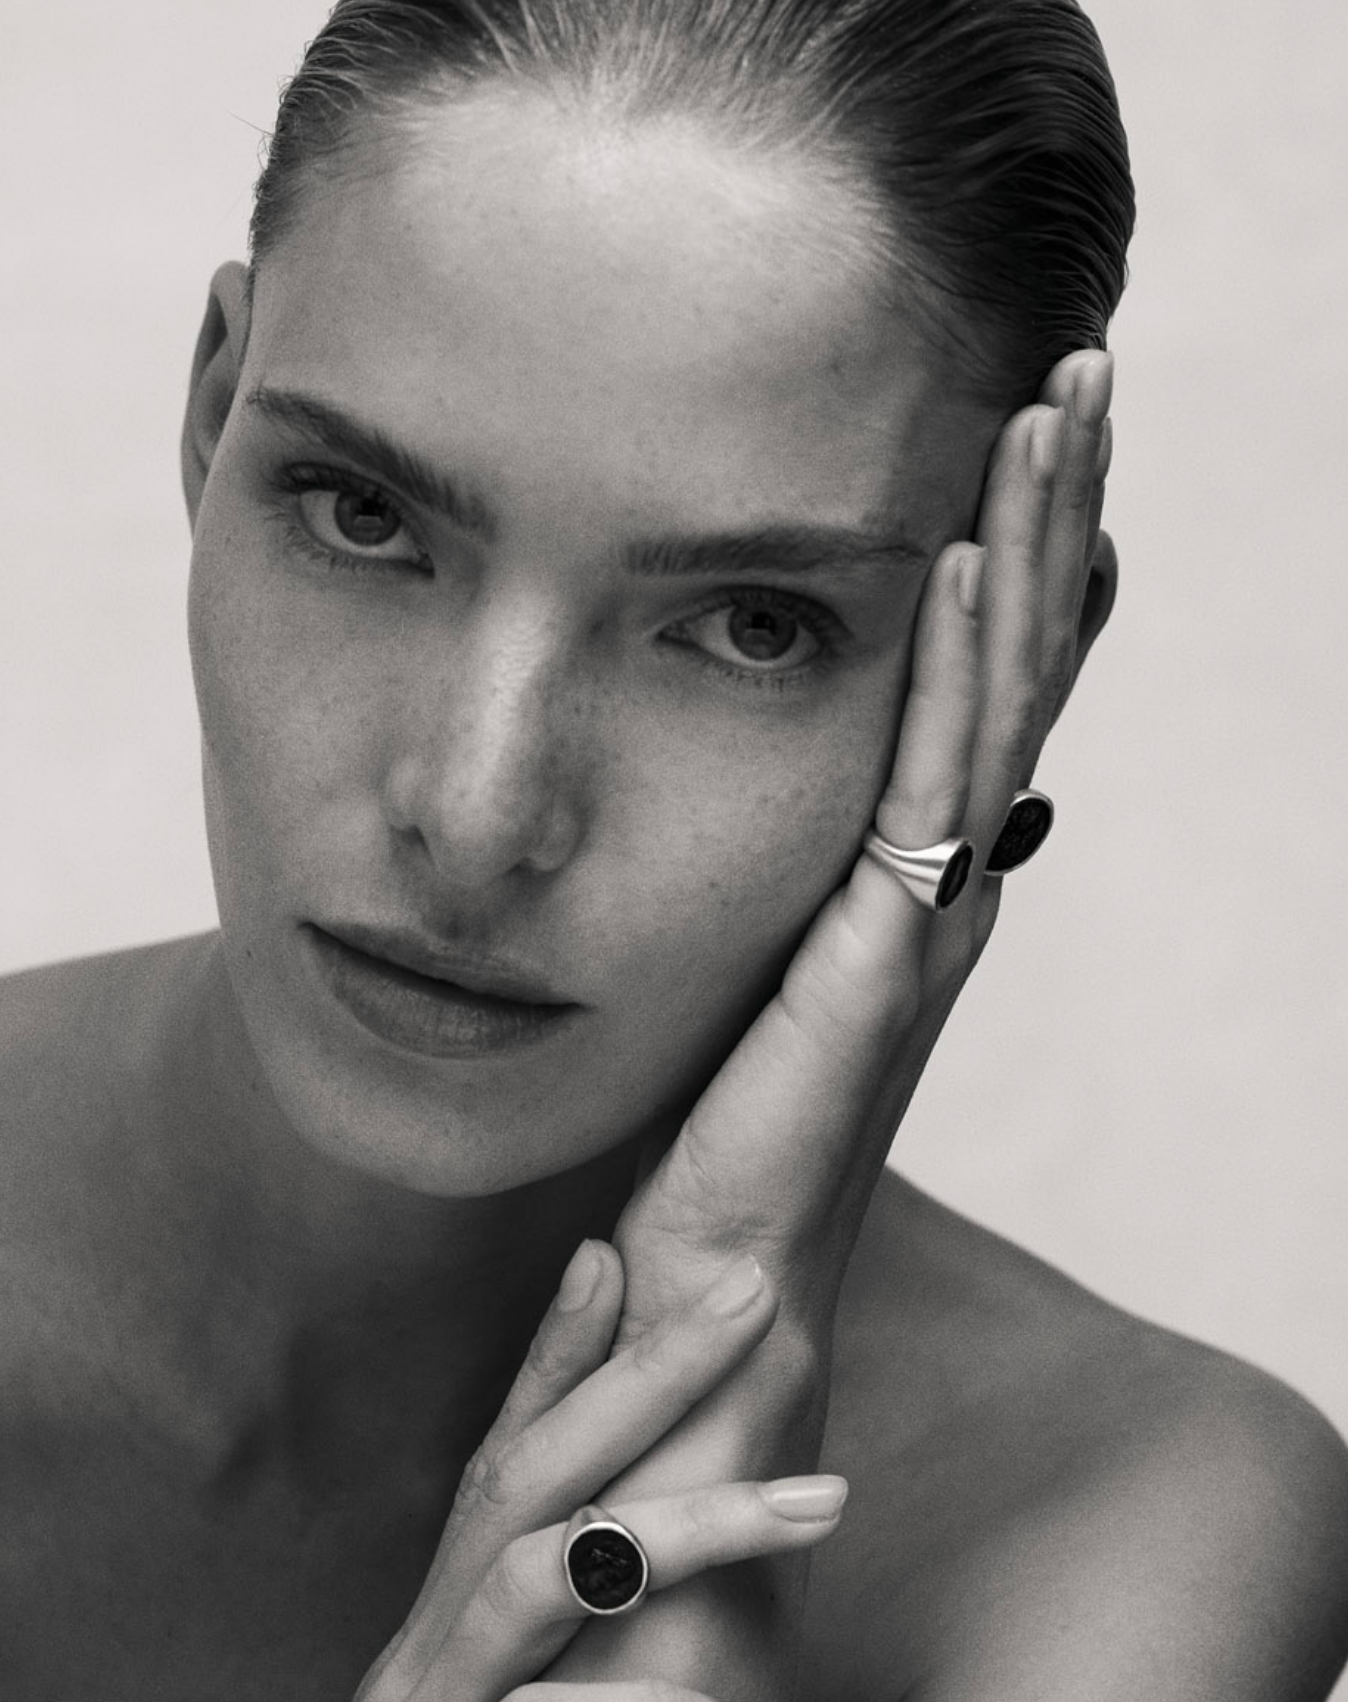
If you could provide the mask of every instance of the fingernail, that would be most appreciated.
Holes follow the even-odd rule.
[[[565,1270],[558,1289],[556,1305],[560,1312],[573,1313],[584,1309],[594,1297],[602,1271],[602,1261],[594,1242],[587,1240],[581,1243]]]
[[[1109,474],[1112,460],[1114,437],[1112,419],[1107,417],[1103,422],[1101,428],[1101,435],[1094,475],[1095,482],[1102,484]]]
[[[981,547],[970,546],[961,552],[957,570],[959,603],[964,613],[969,616],[977,615],[982,575],[987,552]]]
[[[1052,408],[1040,412],[1034,420],[1031,433],[1030,462],[1035,477],[1042,483],[1048,483],[1055,477],[1060,460],[1064,435],[1065,415],[1062,409]]]
[[[786,1519],[799,1522],[814,1522],[834,1519],[839,1515],[847,1499],[849,1486],[845,1479],[831,1475],[782,1479],[762,1486],[764,1499],[775,1514]]]
[[[757,1260],[750,1255],[745,1255],[735,1261],[722,1275],[705,1295],[704,1303],[711,1312],[722,1317],[732,1317],[746,1310],[758,1297],[764,1288],[764,1274]]]
[[[1076,370],[1073,387],[1073,403],[1078,419],[1090,429],[1097,429],[1109,413],[1112,398],[1115,362],[1112,353],[1101,351],[1088,360],[1083,360]]]

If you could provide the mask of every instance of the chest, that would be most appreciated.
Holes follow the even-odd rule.
[[[4,1511],[0,1544],[0,1608],[7,1630],[0,1649],[0,1694],[27,1702],[67,1702],[76,1695],[125,1702],[346,1702],[405,1614],[427,1573],[445,1514],[406,1484],[333,1484],[325,1495],[272,1478],[242,1457],[205,1476],[190,1462],[138,1441],[130,1431],[77,1421],[12,1440],[0,1469]],[[806,1655],[812,1670],[852,1687],[872,1661],[867,1651],[887,1643],[875,1610],[891,1613],[884,1586],[898,1557],[875,1496],[858,1480],[854,1493],[864,1515],[817,1560]],[[847,1688],[852,1702],[869,1691]]]
[[[28,1425],[10,1441],[0,1465],[0,1602],[6,1629],[0,1656],[0,1694],[29,1702],[67,1702],[76,1695],[125,1702],[344,1702],[400,1622],[430,1564],[444,1515],[414,1485],[391,1473],[378,1482],[294,1483],[243,1457],[228,1458],[203,1474],[199,1462],[138,1436],[134,1428],[71,1413],[63,1424]]]
[[[0,1454],[0,1695],[35,1702],[86,1696],[119,1702],[345,1702],[406,1614],[428,1571],[467,1447],[441,1461],[437,1478],[387,1461],[386,1437],[359,1461],[324,1450],[309,1434],[287,1437],[245,1428],[214,1449],[147,1430],[127,1404],[75,1379],[12,1403]],[[842,1530],[814,1557],[803,1661],[811,1702],[894,1702],[924,1663],[924,1627],[948,1619],[958,1594],[959,1556],[984,1537],[1023,1487],[1023,1474],[1009,1470],[1007,1414],[969,1402],[916,1400],[903,1390],[935,1387],[941,1379],[911,1351],[916,1375],[899,1385],[883,1368],[893,1359],[863,1332],[841,1355],[823,1466],[848,1476],[853,1494]]]

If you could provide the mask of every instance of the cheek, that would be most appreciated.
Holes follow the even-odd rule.
[[[313,614],[288,595],[283,576],[272,569],[263,536],[219,522],[204,508],[194,547],[189,603],[190,650],[201,726],[208,829],[218,885],[247,872],[251,879],[276,874],[303,844],[306,858],[334,840],[315,825],[347,791],[364,758],[360,741],[371,723],[360,712],[358,692],[340,689],[339,635],[311,631]]]
[[[617,863],[624,897],[609,910],[612,927],[625,917],[627,941],[606,941],[611,960],[626,955],[635,1011],[650,990],[649,1032],[683,1036],[698,1049],[722,1047],[770,994],[814,914],[849,874],[889,772],[903,679],[871,681],[872,690],[847,693],[833,713],[776,736],[723,729],[718,740],[686,737],[679,746],[648,754],[648,773],[663,773],[666,782],[658,794],[650,785],[634,787],[627,814],[630,834],[644,821],[648,858],[627,855]]]

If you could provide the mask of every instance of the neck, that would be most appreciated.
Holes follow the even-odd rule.
[[[609,1236],[634,1182],[636,1142],[577,1169],[488,1199],[444,1199],[417,1194],[320,1155],[296,1135],[267,1089],[233,999],[218,941],[193,942],[182,954],[142,1101],[162,1133],[154,1145],[163,1156],[155,1204],[159,1247],[178,1267],[173,1291],[211,1344],[209,1381],[245,1409],[301,1403],[370,1430],[372,1403],[398,1423],[441,1435],[451,1409],[471,1428],[493,1413],[572,1252],[585,1235]]]

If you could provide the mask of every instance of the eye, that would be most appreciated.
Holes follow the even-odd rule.
[[[716,660],[745,673],[788,673],[812,661],[825,647],[821,629],[824,612],[775,592],[744,589],[731,592],[725,601],[678,624],[677,637],[698,647]]]
[[[409,532],[401,513],[390,497],[378,487],[352,479],[335,488],[311,485],[299,493],[299,511],[306,528],[321,545],[335,553],[388,561],[419,559],[421,551]]]

